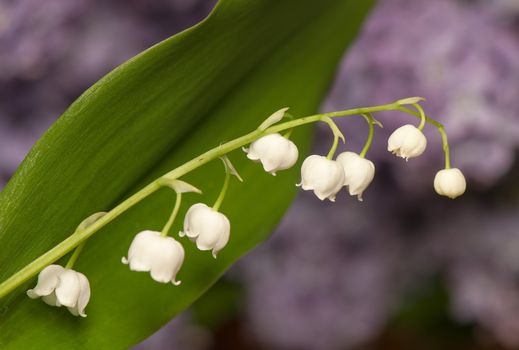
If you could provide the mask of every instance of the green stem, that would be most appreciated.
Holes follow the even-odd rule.
[[[442,127],[438,127],[438,130],[441,136],[442,140],[442,146],[444,151],[445,157],[445,169],[449,169],[451,168],[450,155],[450,150],[448,142],[448,138],[443,126]]]
[[[332,160],[335,153],[338,146],[339,138],[343,140],[344,143],[345,141],[344,136],[340,130],[330,117],[326,116],[324,116],[321,120],[329,125],[329,126],[333,133],[334,137],[333,143],[329,152],[326,158]]]
[[[412,105],[417,109],[417,110],[420,116],[421,120],[421,121],[418,127],[419,130],[422,131],[424,127],[426,122],[425,113],[423,109],[419,104],[416,103]]]
[[[333,157],[335,153],[338,146],[339,137],[338,135],[334,135],[334,138],[332,146],[330,149],[329,153],[328,153],[326,158],[329,159],[333,159]]]
[[[368,113],[362,115],[366,120],[368,124],[369,128],[369,131],[367,140],[362,150],[359,155],[361,156],[359,157],[365,158],[366,155],[368,150],[369,150],[372,143],[374,132],[373,117]]]
[[[213,210],[218,211],[224,199],[229,185],[231,174],[226,168],[226,173],[224,182],[221,190],[216,201],[215,202],[213,206]]]
[[[177,192],[176,195],[176,199],[174,207],[172,212],[167,222],[161,232],[161,237],[166,237],[168,234],[171,228],[178,213],[181,204],[182,194],[181,192]]]
[[[84,247],[86,243],[87,242],[82,242],[81,244],[76,247],[72,255],[68,261],[65,267],[67,269],[72,269],[80,254]]]
[[[417,113],[404,107],[397,103],[392,103],[371,107],[366,107],[312,115],[271,126],[265,130],[256,130],[214,148],[196,157],[155,180],[122,202],[97,221],[83,230],[76,232],[34,260],[0,284],[0,298],[5,296],[37,274],[41,270],[64,256],[113,220],[142,200],[155,192],[163,186],[162,178],[177,179],[197,168],[234,150],[244,146],[267,134],[276,133],[319,121],[323,121],[324,118],[330,118],[350,116],[392,110],[400,110],[413,115]],[[427,121],[433,124],[438,122],[426,117]],[[446,152],[448,153],[448,146]]]

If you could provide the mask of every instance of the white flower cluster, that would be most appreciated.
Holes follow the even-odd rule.
[[[336,160],[328,159],[324,156],[314,155],[307,157],[303,163],[301,170],[301,181],[300,185],[303,190],[313,190],[316,196],[321,200],[328,199],[335,202],[336,195],[343,187],[347,187],[350,195],[357,196],[358,200],[362,202],[362,194],[374,178],[375,169],[374,164],[370,161],[353,152],[343,152],[337,156]]]
[[[172,237],[164,236],[159,231],[143,231],[136,235],[130,247],[127,258],[123,258],[122,262],[129,265],[131,271],[143,271],[150,272],[151,277],[156,281],[162,283],[172,283],[178,286],[182,282],[176,280],[176,276],[184,261],[185,253],[183,245]],[[229,240],[230,232],[230,222],[226,216],[203,203],[196,203],[189,208],[184,219],[184,231],[179,233],[180,238],[186,236],[202,251],[211,251],[215,259],[218,252],[226,246]]]
[[[349,195],[356,196],[362,202],[362,194],[373,180],[375,172],[374,163],[353,152],[343,152],[337,156],[336,160],[328,159],[324,156],[312,155],[305,159],[301,169],[301,187],[305,190],[313,190],[316,196],[321,200],[328,199],[334,202],[337,194],[344,186],[348,187]],[[427,142],[425,137],[419,129],[411,125],[405,125],[394,131],[388,140],[388,151],[407,160],[421,155],[425,150]],[[434,181],[434,188],[438,194],[452,198],[456,198],[464,193],[466,188],[465,178],[459,169],[444,169],[438,172]]]
[[[347,187],[350,195],[355,196],[361,201],[364,192],[373,180],[375,173],[375,165],[363,156],[371,144],[372,126],[366,150],[359,154],[352,152],[344,152],[333,158],[340,132],[330,119],[335,136],[334,145],[328,157],[317,155],[310,155],[302,163],[300,185],[303,190],[313,191],[320,200],[328,199],[334,202],[337,194],[343,187]],[[122,263],[129,265],[130,270],[148,272],[156,282],[178,284],[177,275],[184,261],[185,252],[181,243],[172,237],[168,237],[167,233],[180,205],[180,195],[184,192],[201,192],[183,181],[173,179],[169,185],[177,192],[177,204],[170,220],[162,232],[146,230],[137,234],[130,245],[127,257],[122,257]],[[213,208],[203,203],[196,203],[188,209],[184,219],[183,231],[179,233],[179,237],[188,237],[200,251],[211,251],[214,258],[229,242],[231,225],[227,217],[217,210],[227,188],[228,180],[231,174],[241,179],[227,158],[223,157],[227,175],[222,191]],[[50,265],[39,273],[37,287],[26,292],[30,298],[41,298],[48,304],[55,306],[66,306],[73,315],[87,316],[84,311],[90,297],[90,289],[88,279],[82,274],[71,269],[55,265]],[[298,150],[295,144],[287,138],[277,133],[272,133],[253,141],[248,149],[244,149],[249,159],[261,163],[265,171],[275,175],[277,171],[289,169],[298,161]],[[407,160],[421,155],[426,149],[427,141],[421,130],[411,125],[405,125],[395,130],[388,140],[388,151]],[[466,187],[465,178],[459,169],[447,167],[436,174],[434,181],[434,188],[438,194],[452,198],[456,198],[464,193]],[[281,119],[286,108],[275,113],[262,124],[262,130]],[[101,216],[96,214],[85,221],[85,225]]]
[[[409,124],[401,127],[394,131],[388,140],[388,150],[398,156],[407,159],[411,158],[419,156],[426,150],[427,141],[422,132],[417,128]],[[453,199],[462,195],[466,189],[466,181],[462,172],[457,168],[448,168],[439,171],[436,175],[434,181],[434,190],[440,195]]]

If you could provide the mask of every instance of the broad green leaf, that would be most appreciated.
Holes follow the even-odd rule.
[[[372,1],[362,0],[222,0],[210,16],[198,25],[151,48],[125,63],[102,79],[80,97],[37,143],[0,196],[0,282],[72,233],[82,220],[96,212],[106,211],[156,177],[209,149],[254,129],[272,113],[288,105],[294,116],[310,114],[316,110],[329,85],[344,49],[353,39]],[[75,318],[64,309],[51,308],[40,301],[27,299],[22,288],[0,302],[0,349],[117,349],[126,348],[144,339],[203,294],[234,261],[268,237],[296,192],[297,168],[271,176],[237,150],[228,156],[244,179],[242,183],[233,178],[221,211],[228,215],[232,224],[231,241],[215,261],[210,253],[197,251],[187,239],[180,240],[186,249],[186,261],[178,277],[184,282],[178,287],[156,283],[147,274],[131,272],[119,260],[124,256],[134,235],[144,229],[161,229],[176,199],[171,189],[163,188],[90,238],[75,267],[89,277],[93,293],[86,319]],[[211,204],[215,200],[224,177],[222,161],[216,160],[181,179],[203,190],[203,194],[187,193],[179,218],[190,204],[201,201]],[[311,141],[310,128],[301,128],[292,133],[304,156]],[[173,230],[180,230],[182,223],[179,219]]]

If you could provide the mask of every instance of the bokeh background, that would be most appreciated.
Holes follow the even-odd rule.
[[[342,194],[335,205],[318,201],[310,193],[300,193],[271,239],[239,262],[214,288],[190,309],[134,349],[258,349],[307,350],[368,349],[519,349],[519,196],[517,150],[519,143],[519,0],[381,0],[339,68],[335,83],[321,109],[325,111],[388,102],[399,98],[418,95],[428,99],[424,106],[429,114],[445,123],[451,142],[453,163],[464,171],[469,185],[467,194],[455,202],[435,195],[432,186],[433,176],[443,163],[439,137],[434,129],[427,129],[428,149],[424,155],[407,163],[388,154],[385,143],[389,133],[405,121],[401,115],[388,113],[376,116],[384,123],[384,130],[377,129],[374,145],[367,157],[376,163],[377,177],[365,194],[363,203]],[[0,0],[0,189],[6,183],[31,146],[77,96],[107,72],[145,48],[199,21],[210,12],[215,0]],[[362,120],[347,119],[339,122],[349,141],[343,149],[359,151],[368,132]],[[332,139],[326,127],[316,129],[315,152],[326,153]]]

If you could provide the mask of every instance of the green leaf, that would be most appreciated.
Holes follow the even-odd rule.
[[[150,181],[210,148],[253,130],[274,111],[289,106],[294,116],[308,115],[316,110],[329,85],[344,49],[353,39],[372,2],[364,0],[250,0],[222,0],[206,21],[151,48],[118,67],[82,95],[36,144],[13,178],[0,194],[0,282],[71,234],[82,220],[96,212],[106,211]],[[152,195],[100,231],[88,241],[75,267],[90,279],[92,294],[85,319],[75,318],[64,309],[53,308],[38,300],[30,300],[21,289],[0,301],[0,349],[120,349],[129,347],[147,337],[204,293],[233,262],[267,238],[295,194],[298,177],[297,167],[273,177],[263,171],[260,165],[250,162],[239,149],[228,155],[246,182],[232,181],[221,211],[228,216],[232,224],[231,241],[215,261],[210,253],[197,251],[187,239],[180,239],[186,250],[186,261],[178,277],[184,282],[178,287],[156,283],[145,273],[132,272],[120,262],[135,234],[144,229],[161,230],[175,201],[174,191],[166,188]],[[187,194],[180,215],[195,201],[214,202],[225,175],[218,159],[182,178],[203,191],[203,195]],[[305,155],[311,140],[310,127],[296,129],[292,137]],[[181,219],[173,228],[180,230]]]

